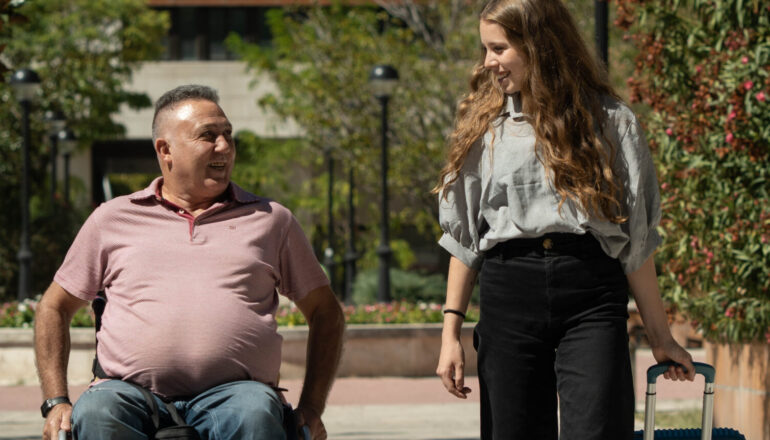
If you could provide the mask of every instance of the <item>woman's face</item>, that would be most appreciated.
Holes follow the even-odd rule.
[[[505,94],[512,94],[521,90],[526,68],[526,61],[522,52],[509,42],[502,26],[494,22],[482,19],[480,23],[480,39],[485,51],[484,67],[495,74]]]

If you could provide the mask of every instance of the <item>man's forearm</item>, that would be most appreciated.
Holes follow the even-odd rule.
[[[45,398],[67,395],[67,388],[66,371],[70,349],[70,338],[68,325],[54,310],[41,315],[38,311],[35,326],[35,343],[36,363],[43,393]]]
[[[69,324],[75,311],[87,303],[71,296],[54,282],[46,292],[36,309],[35,330],[34,334],[36,363],[44,398],[68,395],[66,373],[70,350],[70,341]]]
[[[341,355],[344,329],[344,316],[338,304],[332,306],[319,308],[309,322],[309,329],[307,350],[306,373],[300,400],[298,406],[311,409],[319,415],[324,411],[326,400],[335,376]]]

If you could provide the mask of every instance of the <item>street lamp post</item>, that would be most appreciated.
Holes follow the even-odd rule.
[[[373,68],[370,74],[369,80],[375,96],[381,103],[381,190],[382,194],[381,203],[381,243],[377,250],[380,260],[378,290],[377,298],[379,302],[389,302],[391,298],[390,293],[390,263],[392,251],[389,245],[389,223],[387,175],[388,171],[388,103],[391,95],[399,79],[397,70],[390,65],[378,65]]]
[[[609,70],[608,57],[608,0],[595,0],[595,36],[597,51],[601,60],[604,62],[606,68]]]
[[[60,144],[64,161],[64,186],[63,197],[65,206],[69,207],[70,203],[70,186],[69,182],[70,178],[70,158],[71,154],[75,149],[77,143],[77,139],[71,130],[65,129],[59,131],[57,135],[59,145]]]
[[[57,110],[50,110],[45,113],[44,119],[48,127],[48,131],[50,143],[50,162],[51,166],[50,179],[50,199],[52,213],[56,211],[57,169],[58,152],[57,149],[58,133],[66,127],[66,121],[63,113]]]
[[[333,191],[334,169],[334,164],[331,148],[326,148],[324,151],[326,157],[328,177],[327,194],[327,210],[328,232],[327,237],[328,241],[326,249],[324,251],[324,265],[326,266],[332,287],[334,290],[336,277],[335,275],[334,244],[334,229],[333,206]]]
[[[30,138],[30,124],[29,119],[32,102],[38,93],[40,79],[35,71],[27,69],[22,69],[13,73],[10,83],[22,108],[22,117],[23,151],[21,191],[20,195],[21,203],[21,227],[20,246],[17,256],[19,263],[19,285],[17,296],[19,302],[29,297],[31,275],[30,270],[32,254],[30,247],[29,226],[30,221],[29,208],[29,180],[31,143]]]
[[[355,244],[355,215],[354,192],[354,169],[352,159],[349,166],[348,175],[348,236],[347,247],[345,255],[345,284],[343,301],[348,302],[352,301],[353,285],[356,275],[356,261],[358,257]]]

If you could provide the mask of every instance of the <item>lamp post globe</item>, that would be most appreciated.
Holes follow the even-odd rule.
[[[380,98],[389,98],[397,86],[398,85],[399,77],[398,71],[393,67],[389,65],[378,65],[373,67],[370,73],[369,82],[375,97]]]
[[[380,258],[377,301],[382,302],[387,302],[391,301],[390,288],[390,268],[392,251],[389,245],[389,222],[387,173],[388,175],[388,102],[398,83],[399,77],[397,70],[393,67],[388,65],[378,65],[371,70],[369,80],[374,96],[378,98],[381,105],[381,225],[381,242],[376,251]]]
[[[19,69],[13,73],[10,80],[10,84],[18,101],[20,102],[29,101],[33,101],[37,98],[41,81],[38,74],[33,70],[24,68],[26,69]]]
[[[21,229],[19,250],[17,256],[19,264],[19,280],[17,298],[20,302],[29,297],[30,290],[32,253],[30,247],[29,226],[30,222],[29,205],[29,180],[31,143],[30,136],[30,114],[32,102],[38,95],[40,79],[35,71],[28,69],[20,69],[13,73],[10,80],[10,85],[22,108],[22,133],[23,141],[22,176],[20,192],[21,212]]]

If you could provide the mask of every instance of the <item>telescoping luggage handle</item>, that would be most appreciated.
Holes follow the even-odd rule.
[[[701,440],[711,440],[713,424],[713,410],[714,390],[715,370],[713,366],[699,362],[693,362],[696,374],[700,374],[704,376],[705,380],[702,414],[702,419]],[[654,440],[655,413],[656,393],[656,383],[657,377],[666,372],[670,366],[678,366],[673,362],[665,362],[651,366],[647,371],[647,385],[645,409],[645,419],[643,440]]]

